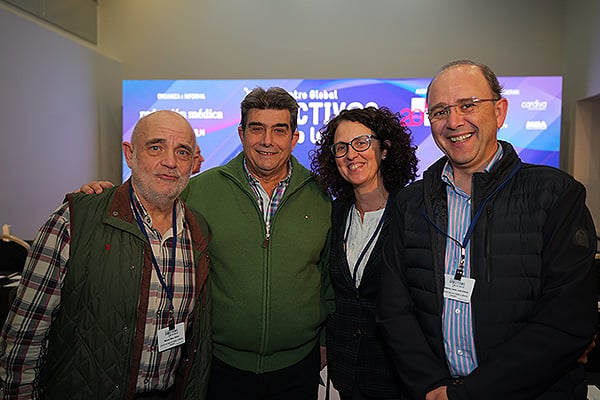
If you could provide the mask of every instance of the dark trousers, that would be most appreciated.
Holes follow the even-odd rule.
[[[343,400],[408,400],[408,398],[407,397],[403,397],[399,399],[397,398],[380,398],[370,397],[363,394],[358,387],[359,386],[355,384],[353,388],[352,396],[344,396],[340,394],[340,399]]]
[[[357,385],[354,385],[353,390],[352,396],[349,397],[340,395],[340,399],[343,400],[367,400],[368,398],[361,393]]]
[[[318,396],[320,357],[319,347],[317,346],[304,359],[289,367],[280,370],[258,374],[237,369],[214,357],[212,359],[211,373],[208,390],[208,400],[215,400],[316,400]]]
[[[357,385],[354,385],[352,396],[346,396],[340,395],[340,399],[343,400],[365,400],[374,399],[376,398],[368,397],[361,393]],[[386,399],[379,399],[379,398],[376,400],[388,400]]]
[[[164,391],[154,390],[149,392],[141,393],[136,394],[134,398],[136,399],[151,400],[172,400],[174,393],[174,386],[169,389]]]

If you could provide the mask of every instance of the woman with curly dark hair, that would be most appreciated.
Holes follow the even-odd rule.
[[[402,391],[399,379],[385,350],[381,338],[376,329],[375,311],[382,257],[382,245],[387,233],[389,217],[385,206],[397,190],[415,179],[417,168],[417,161],[410,131],[401,121],[401,117],[386,108],[367,107],[363,109],[345,110],[326,124],[320,131],[321,136],[312,155],[311,167],[321,184],[336,198],[332,211],[332,237],[330,259],[330,273],[336,297],[336,312],[327,319],[327,352],[328,374],[342,399],[402,399]]]

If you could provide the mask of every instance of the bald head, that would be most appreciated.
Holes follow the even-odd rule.
[[[140,119],[136,125],[132,134],[131,142],[123,142],[123,149],[127,164],[131,169],[132,183],[137,194],[146,208],[169,208],[187,184],[192,170],[194,152],[196,145],[195,136],[192,128],[184,117],[173,111],[164,110],[152,113]]]
[[[134,146],[141,133],[145,132],[153,126],[157,124],[166,126],[169,125],[176,129],[180,129],[183,131],[188,131],[191,138],[195,141],[195,137],[193,129],[187,120],[179,113],[169,110],[159,110],[140,118],[136,124],[132,133],[131,142]]]
[[[429,96],[432,84],[442,75],[448,70],[459,67],[472,67],[478,70],[485,78],[495,98],[500,98],[502,95],[503,87],[499,82],[496,75],[490,67],[484,64],[466,59],[453,61],[442,66],[438,72],[431,81],[427,89],[427,94],[426,98],[429,105]]]

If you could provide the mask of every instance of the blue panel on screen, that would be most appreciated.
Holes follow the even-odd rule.
[[[249,91],[258,86],[264,87],[279,86],[285,88],[297,99],[300,106],[298,120],[299,140],[293,154],[308,168],[310,163],[309,154],[314,147],[320,127],[343,109],[370,106],[385,106],[402,114],[404,121],[411,129],[419,160],[419,175],[441,155],[431,137],[428,121],[424,113],[426,109],[425,94],[430,78],[414,79],[346,79],[324,80],[282,79],[254,80],[127,80],[123,82],[123,140],[129,140],[136,121],[142,116],[155,110],[170,109],[179,112],[188,119],[194,130],[204,158],[203,170],[224,164],[242,150],[237,130],[240,119],[240,102]],[[499,138],[511,141],[525,162],[558,166],[560,141],[562,78],[554,76],[546,77],[499,77],[509,103],[508,118],[499,132]],[[130,171],[123,159],[123,181],[129,177]]]

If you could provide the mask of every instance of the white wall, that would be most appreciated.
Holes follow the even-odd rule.
[[[65,193],[100,175],[118,177],[120,173],[120,148],[121,72],[119,63],[101,55],[94,50],[48,28],[39,25],[5,7],[0,3],[0,118],[0,224],[11,224],[11,234],[24,239],[32,239],[49,214],[62,202]]]
[[[591,211],[594,218],[597,234],[600,237],[600,197],[600,95],[594,97],[577,101],[575,110],[574,151],[576,157],[574,165],[575,173],[577,177],[588,189],[586,202]],[[586,160],[584,163],[580,160]]]
[[[565,169],[570,172],[585,185],[588,191],[587,204],[594,217],[597,232],[600,237],[600,2],[593,0],[585,1],[578,0],[565,3],[564,66],[564,83],[563,132],[568,132],[563,138],[563,153]]]
[[[434,0],[278,0],[181,0],[173,2],[152,2],[150,7],[146,0],[100,0],[98,47],[123,62],[124,79],[287,78],[382,77],[425,77],[433,75],[441,65],[454,59],[469,57],[488,63],[501,75],[561,74],[562,60],[563,0],[454,0],[450,1]]]

